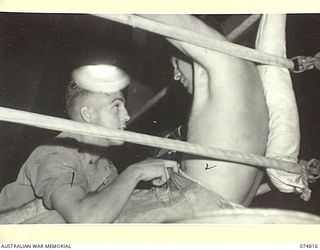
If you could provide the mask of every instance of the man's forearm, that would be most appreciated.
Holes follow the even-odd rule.
[[[52,200],[53,208],[59,212],[67,222],[72,223],[102,223],[100,222],[110,223],[114,221],[119,214],[132,192],[140,180],[139,172],[135,168],[129,167],[119,175],[116,180],[102,191],[97,193],[86,193],[81,187],[73,187],[71,190],[69,186],[62,186],[52,194]]]

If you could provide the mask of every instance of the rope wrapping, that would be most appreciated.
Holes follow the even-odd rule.
[[[297,162],[300,148],[300,135],[299,116],[295,96],[289,71],[287,69],[266,65],[259,65],[257,69],[263,84],[264,92],[269,115],[269,132],[266,153],[267,157],[293,162]],[[262,51],[280,56],[286,56],[286,41],[285,37],[286,19],[286,14],[274,14],[270,15],[263,15],[261,18],[256,40],[256,48]],[[274,169],[267,169],[267,173],[270,180],[279,191],[286,193],[301,193],[301,197],[305,200],[309,200],[311,191],[308,187],[308,181],[307,168],[305,167],[300,175]]]

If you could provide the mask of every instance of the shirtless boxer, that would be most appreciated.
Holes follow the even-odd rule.
[[[263,155],[265,154],[268,131],[268,115],[261,81],[255,65],[251,62],[192,45],[172,39],[167,39],[176,47],[194,60],[193,66],[185,61],[173,58],[173,64],[175,68],[175,79],[179,79],[189,92],[193,92],[194,97],[191,112],[189,119],[187,139],[189,142],[207,146]],[[181,166],[186,174],[230,201],[241,204],[249,205],[255,195],[263,175],[262,171],[253,166],[249,166],[233,163],[203,159],[189,156],[185,156]],[[144,17],[178,27],[194,31],[219,40],[227,40],[224,36],[206,25],[194,16],[186,15],[145,15]]]

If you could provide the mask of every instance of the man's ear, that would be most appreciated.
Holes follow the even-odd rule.
[[[94,115],[93,108],[90,108],[86,106],[83,106],[80,110],[80,114],[83,120],[90,123],[91,122],[93,121]]]

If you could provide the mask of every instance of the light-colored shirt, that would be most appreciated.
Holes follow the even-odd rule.
[[[77,185],[81,187],[88,193],[101,191],[116,179],[118,175],[117,169],[108,159],[94,155],[90,158],[87,153],[83,153],[84,144],[79,143],[76,139],[77,136],[66,133],[62,133],[49,143],[40,146],[34,150],[22,167],[15,182],[8,184],[1,190],[0,197],[0,212],[19,207],[37,198],[42,198],[45,206],[49,209],[52,209],[51,196],[56,189],[65,184],[70,185],[70,188]]]

